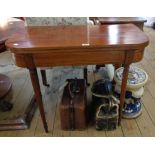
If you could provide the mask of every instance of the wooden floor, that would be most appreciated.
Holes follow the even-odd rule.
[[[128,120],[123,118],[121,125],[116,130],[112,131],[96,131],[94,126],[89,126],[86,130],[80,131],[64,131],[60,128],[59,105],[63,91],[64,90],[60,89],[64,82],[66,78],[77,77],[82,77],[82,70],[73,70],[69,68],[64,69],[58,68],[47,70],[48,77],[48,81],[50,84],[50,88],[46,88],[40,83],[42,91],[44,103],[49,129],[49,133],[47,134],[44,132],[40,116],[38,110],[36,111],[31,124],[30,128],[25,130],[7,131],[0,131],[0,136],[15,137],[22,136],[71,136],[86,137],[90,136],[109,137],[120,137],[124,136],[128,137],[149,136],[155,136],[155,30],[149,28],[145,28],[145,31],[148,35],[150,39],[150,43],[145,52],[145,57],[141,62],[134,64],[139,67],[144,69],[149,75],[149,80],[145,87],[145,92],[142,98],[143,102],[142,109],[143,111],[141,116],[136,119]],[[14,109],[10,112],[4,113],[0,112],[0,119],[5,119],[6,115],[10,117],[15,117],[22,113],[26,107],[30,100],[33,95],[33,93],[29,75],[26,69],[19,68],[15,66],[10,52],[5,52],[0,54],[0,72],[9,76],[12,80],[13,85],[12,88],[11,96],[7,97],[14,105]],[[101,69],[99,73],[94,73],[94,66],[88,66],[89,81],[91,84],[96,80],[104,73]],[[88,102],[91,102],[91,97],[90,86],[87,91]]]

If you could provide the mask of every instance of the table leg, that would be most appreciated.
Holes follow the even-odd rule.
[[[88,83],[88,78],[87,67],[85,67],[83,71],[84,77],[84,78],[86,81],[86,85],[89,86],[90,86],[90,83]]]
[[[45,115],[42,99],[41,92],[39,82],[37,71],[37,69],[35,68],[31,69],[29,69],[31,80],[33,87],[35,95],[36,101],[38,105],[40,112],[40,113],[42,120],[44,126],[45,132],[48,132],[48,128],[45,116]]]
[[[124,69],[123,74],[121,88],[120,101],[119,114],[119,118],[118,122],[119,126],[121,124],[122,112],[122,111],[124,104],[126,89],[128,76],[129,68],[130,64],[133,62],[134,54],[134,50],[129,50],[131,51],[126,51],[125,54],[124,62],[123,65]]]
[[[46,70],[42,69],[39,71],[41,72],[42,80],[44,86],[49,87],[50,86],[47,82]]]
[[[127,81],[128,77],[129,65],[125,65],[124,68],[122,81],[121,90],[120,100],[119,113],[119,121],[118,122],[120,126],[122,115],[122,111],[124,104],[126,89]]]

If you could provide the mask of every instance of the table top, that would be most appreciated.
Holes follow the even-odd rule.
[[[6,46],[11,49],[14,53],[32,53],[38,51],[36,50],[41,50],[64,49],[74,49],[79,48],[77,49],[88,48],[117,48],[132,49],[136,49],[143,48],[148,45],[148,38],[145,34],[144,32],[143,32],[133,24],[124,24],[120,25],[95,25],[75,26],[71,25],[67,26],[56,26],[26,27],[25,28],[22,32],[14,34],[11,38],[6,41]]]
[[[5,19],[0,19],[0,43],[3,42],[4,42],[9,38],[11,37],[13,33],[17,32],[19,33],[25,29],[24,23],[25,22],[21,20],[16,18],[3,18]]]
[[[139,22],[143,23],[147,21],[145,18],[141,17],[96,17],[97,21],[98,19],[100,23],[105,24],[122,24],[125,23],[123,24],[128,23],[139,23]]]

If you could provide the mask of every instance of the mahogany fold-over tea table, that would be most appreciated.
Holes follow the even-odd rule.
[[[124,69],[121,90],[120,102],[119,115],[119,125],[121,121],[122,111],[125,97],[126,85],[128,75],[129,65],[134,62],[140,61],[143,57],[144,52],[144,48],[147,46],[149,41],[148,38],[139,28],[132,24],[121,24],[119,25],[106,25],[72,26],[58,26],[25,27],[25,30],[21,33],[17,33],[11,38],[6,42],[6,46],[14,53],[16,61],[16,65],[20,67],[26,67],[29,69],[32,83],[35,94],[37,105],[38,103],[39,108],[45,131],[48,132],[48,127],[46,121],[44,109],[37,72],[37,67],[61,66],[80,65],[103,64],[117,64],[119,63],[124,65]]]

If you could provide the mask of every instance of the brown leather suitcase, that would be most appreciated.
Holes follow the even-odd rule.
[[[84,79],[67,79],[68,83],[64,89],[64,94],[63,92],[62,100],[60,106],[60,112],[61,128],[64,130],[81,130],[86,128],[86,83]],[[72,89],[74,90],[71,90],[71,86],[72,84]],[[77,86],[74,86],[75,85]],[[70,94],[71,93],[73,94]]]

